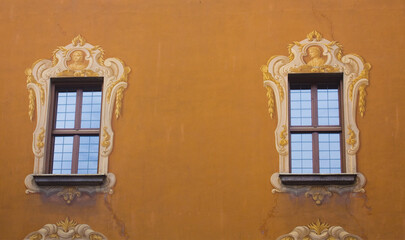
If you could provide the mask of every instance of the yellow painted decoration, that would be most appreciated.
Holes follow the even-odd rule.
[[[29,237],[29,240],[41,240],[42,239],[42,235],[38,233],[34,234]]]
[[[63,53],[63,57],[65,57],[68,51],[65,47],[59,46],[61,47],[59,47],[53,51],[52,56],[52,66],[56,66],[56,64],[57,64],[59,60],[57,59],[56,54],[58,51],[62,51]]]
[[[367,94],[366,89],[365,91],[366,85],[363,85],[359,87],[359,101],[358,106],[359,104],[359,109],[361,117],[364,117],[364,115],[366,108],[366,102],[365,98]]]
[[[29,117],[31,121],[33,120],[33,116],[35,108],[35,94],[33,89],[29,89],[28,92],[29,90],[29,112],[28,110]]]
[[[92,234],[91,236],[90,234],[90,240],[102,240],[103,239],[100,235],[96,234]]]
[[[115,113],[116,119],[118,119],[121,113],[122,103],[124,87],[122,87],[118,89],[116,99],[115,109]]]
[[[352,147],[357,143],[356,139],[356,135],[352,129],[351,130],[351,126],[348,127],[348,131],[349,139],[347,140],[347,144],[351,145]]]
[[[64,232],[68,232],[70,228],[72,228],[76,226],[78,224],[73,220],[69,220],[69,217],[66,217],[66,219],[55,224],[57,225],[57,226],[62,228]]]
[[[79,35],[75,37],[72,41],[72,43],[75,47],[76,46],[79,44],[79,46],[83,46],[86,42],[84,38],[79,34]]]
[[[66,70],[57,74],[57,76],[70,77],[87,77],[94,76],[98,76],[100,75],[91,70],[84,70],[78,71],[70,70]]]
[[[291,72],[302,73],[325,73],[336,72],[340,72],[340,69],[337,67],[333,67],[329,65],[315,66],[306,65],[302,65],[296,68],[291,68]]]
[[[91,49],[89,49],[91,53],[92,52],[96,50],[99,50],[100,51],[100,55],[97,60],[98,61],[100,65],[104,66],[104,56],[105,52],[103,48],[102,48],[98,45],[96,46]]]
[[[267,92],[267,94],[266,94],[268,98],[268,111],[270,115],[270,116],[273,120],[274,110],[274,101],[275,103],[274,97],[274,93],[272,89],[270,88],[272,87],[266,86]]]
[[[283,129],[284,129],[280,134],[280,139],[281,137],[280,143],[279,141],[280,146],[284,147],[285,146],[288,144],[288,140],[286,139],[287,135],[287,130],[286,125],[283,125]]]
[[[44,147],[44,140],[45,130],[42,126],[41,131],[37,137],[37,144],[36,144],[39,149],[40,147],[40,149]]]
[[[264,81],[268,80],[274,82],[277,86],[279,93],[281,101],[283,101],[284,96],[284,92],[283,88],[280,83],[280,82],[273,78],[273,77],[267,70],[267,66],[263,65],[261,68],[262,74],[263,72],[263,77]]]
[[[320,223],[322,222],[318,219],[315,223],[312,223],[308,225],[308,228],[313,230],[319,235],[325,230],[329,229],[329,224],[325,223]]]
[[[371,68],[371,64],[369,63],[365,63],[364,68],[360,74],[353,80],[349,86],[349,94],[350,100],[353,100],[353,96],[354,86],[359,80],[364,78],[367,79],[369,78],[369,71]]]
[[[33,83],[34,84],[39,87],[40,93],[40,98],[41,104],[44,104],[45,96],[44,90],[42,86],[35,80],[33,75],[32,74],[32,70],[31,68],[27,68],[25,71],[25,73],[27,77],[27,84]],[[37,62],[41,60],[36,61]],[[34,64],[35,66],[35,63]]]
[[[102,143],[101,144],[104,148],[108,148],[110,145],[110,138],[111,138],[107,131],[107,127],[104,127],[103,130],[103,136],[104,138]]]
[[[318,42],[319,41],[322,39],[322,35],[318,32],[315,30],[311,32],[312,33],[307,34],[307,38],[310,42],[311,41],[315,38]]]

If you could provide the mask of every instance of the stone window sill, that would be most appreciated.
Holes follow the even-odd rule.
[[[33,176],[35,183],[39,186],[99,186],[103,185],[106,179],[106,175],[102,174],[38,174]]]
[[[338,174],[297,174],[283,173],[279,173],[279,177],[282,184],[291,186],[306,185],[322,185],[320,186],[327,185],[353,185],[356,181],[357,174],[344,174],[346,173]]]

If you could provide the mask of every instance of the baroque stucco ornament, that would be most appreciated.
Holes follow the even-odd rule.
[[[356,121],[356,108],[358,108],[361,116],[363,117],[365,113],[366,99],[366,90],[365,89],[369,82],[368,77],[371,65],[367,63],[359,56],[355,54],[343,55],[342,45],[335,41],[331,41],[324,39],[318,31],[313,31],[307,35],[307,38],[299,42],[295,41],[288,46],[289,56],[274,56],[270,58],[266,65],[261,66],[261,70],[263,74],[264,86],[267,90],[268,104],[268,111],[272,119],[277,109],[277,126],[275,132],[276,148],[279,154],[279,173],[289,173],[289,155],[288,134],[286,134],[286,126],[289,126],[288,107],[288,73],[318,73],[343,72],[343,96],[344,124],[345,128],[342,132],[344,136],[346,169],[345,173],[353,173],[357,174],[357,180],[355,184],[351,186],[324,186],[322,191],[316,190],[311,191],[311,186],[293,186],[295,187],[284,186],[280,181],[277,173],[273,174],[271,182],[274,187],[273,192],[288,192],[296,194],[303,192],[308,196],[317,196],[315,202],[321,204],[325,196],[331,196],[331,192],[364,192],[365,179],[363,175],[357,172],[356,159],[356,154],[360,146],[359,135],[359,131]]]
[[[73,39],[71,44],[62,47],[58,47],[53,53],[52,60],[44,59],[36,61],[31,68],[26,69],[25,73],[27,77],[27,86],[29,97],[29,116],[32,122],[36,109],[36,127],[33,134],[33,140],[32,147],[35,158],[33,174],[28,175],[25,180],[27,189],[26,193],[44,192],[47,194],[65,191],[63,187],[38,187],[33,180],[33,175],[38,174],[46,174],[45,169],[46,158],[45,160],[46,145],[48,132],[47,131],[50,97],[50,79],[58,77],[81,77],[94,76],[103,77],[103,88],[101,125],[98,174],[104,174],[107,176],[106,183],[99,187],[77,187],[78,191],[90,193],[97,192],[113,193],[112,188],[115,182],[114,174],[108,172],[108,159],[112,150],[114,133],[111,124],[113,114],[117,119],[121,115],[122,107],[123,93],[127,86],[128,75],[131,70],[119,58],[110,58],[104,59],[104,50],[99,46],[95,46],[89,43],[80,35]]]
[[[73,240],[71,239],[80,240],[107,240],[107,238],[102,234],[91,229],[89,225],[85,224],[78,224],[74,220],[70,220],[67,217],[66,219],[55,224],[47,224],[37,231],[31,233],[26,236],[23,240],[49,240],[53,239],[66,240]]]
[[[296,227],[293,231],[287,234],[281,236],[276,239],[278,240],[363,240],[358,236],[354,235],[347,232],[340,226],[330,226],[326,223],[322,223],[319,219],[314,223],[312,223],[306,226],[300,226]]]

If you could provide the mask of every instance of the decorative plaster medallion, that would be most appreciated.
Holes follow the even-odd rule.
[[[110,58],[104,59],[104,50],[99,46],[95,46],[86,42],[84,38],[79,35],[73,39],[71,44],[63,47],[58,47],[53,53],[52,60],[39,60],[34,63],[31,68],[26,69],[27,83],[27,87],[29,95],[29,116],[32,122],[36,108],[36,127],[33,134],[33,141],[32,148],[35,156],[34,169],[33,174],[46,174],[45,169],[46,160],[45,158],[46,146],[48,131],[47,127],[50,101],[50,79],[58,77],[79,77],[96,76],[103,77],[102,112],[101,118],[98,174],[107,174],[107,183],[102,187],[87,187],[89,188],[77,187],[78,191],[90,192],[99,191],[112,193],[111,187],[115,184],[115,178],[113,174],[108,172],[108,159],[112,150],[114,133],[111,124],[113,109],[116,119],[120,116],[122,107],[123,93],[127,85],[128,75],[130,68],[117,58]],[[27,188],[27,193],[42,192],[50,193],[55,191],[48,188],[39,187],[32,180],[32,174],[27,176],[25,181]],[[54,187],[58,192],[64,190],[59,187]]]
[[[37,231],[31,233],[26,236],[23,240],[50,240],[54,239],[67,240],[107,240],[107,238],[102,234],[91,229],[89,225],[85,224],[78,224],[74,221],[68,218],[55,224],[47,224]]]
[[[323,223],[318,219],[316,223],[312,223],[306,226],[300,226],[296,227],[293,231],[287,234],[281,236],[276,239],[278,240],[363,240],[358,236],[354,235],[347,232],[340,226],[330,226],[326,223]]]
[[[270,58],[267,64],[260,67],[263,73],[264,85],[267,91],[268,103],[268,111],[272,119],[274,117],[275,107],[277,111],[278,122],[275,132],[276,148],[279,154],[279,173],[289,173],[289,161],[288,128],[289,124],[288,107],[288,73],[318,73],[343,72],[343,99],[344,123],[345,129],[341,132],[344,136],[346,169],[345,173],[353,173],[357,174],[357,181],[355,185],[351,186],[324,186],[324,191],[317,191],[321,196],[326,196],[333,192],[365,192],[362,188],[365,183],[365,179],[363,175],[357,172],[356,161],[356,154],[360,146],[359,135],[359,130],[356,123],[356,107],[358,107],[361,116],[364,117],[366,102],[366,93],[365,89],[369,82],[368,77],[371,65],[365,62],[360,56],[353,54],[343,55],[342,49],[342,45],[335,41],[331,41],[324,39],[320,33],[313,31],[307,35],[307,38],[299,42],[295,41],[288,46],[289,56],[274,56]],[[292,187],[282,185],[278,178],[278,173],[274,173],[271,179],[271,182],[275,188],[272,192],[292,192],[294,193],[307,192],[307,196],[314,196],[313,191],[309,192],[312,186],[296,186]],[[321,199],[317,197],[316,203],[322,203]]]

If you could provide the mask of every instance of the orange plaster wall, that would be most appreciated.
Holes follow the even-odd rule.
[[[54,223],[68,216],[80,223],[85,223],[112,239],[197,239],[274,239],[300,225],[306,225],[317,220],[340,226],[364,239],[401,239],[404,223],[404,128],[401,123],[404,119],[405,86],[404,67],[405,2],[400,0],[386,1],[344,0],[340,1],[302,0],[277,1],[259,0],[217,1],[199,0],[145,1],[68,1],[61,0],[25,1],[18,0],[1,2],[0,75],[0,240],[19,239],[49,223]],[[366,116],[357,120],[361,133],[361,146],[358,156],[358,168],[367,178],[366,193],[332,197],[319,207],[311,199],[271,193],[270,175],[278,170],[278,158],[274,144],[275,121],[267,115],[267,102],[260,67],[273,55],[287,55],[287,44],[305,39],[306,34],[316,29],[327,39],[339,41],[344,47],[344,53],[357,53],[372,64]],[[55,197],[48,198],[37,194],[25,195],[24,177],[33,170],[32,135],[35,123],[28,119],[28,98],[24,72],[36,59],[49,58],[56,47],[67,45],[77,34],[82,34],[91,44],[103,46],[107,57],[119,57],[132,68],[124,98],[123,113],[120,119],[114,120],[115,142],[108,169],[118,177],[113,195],[83,196],[70,205]]]

